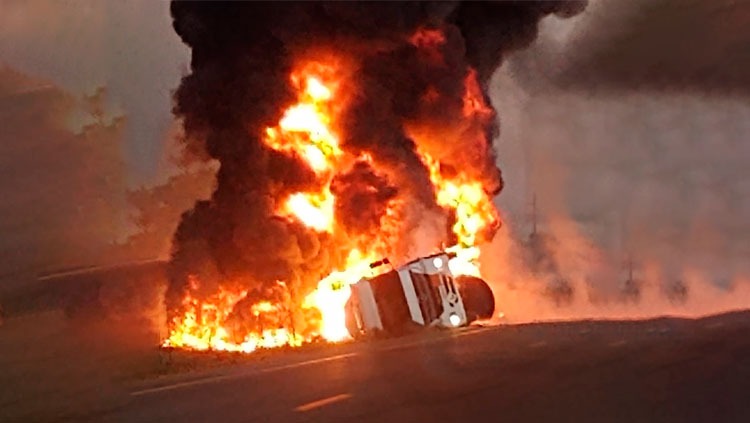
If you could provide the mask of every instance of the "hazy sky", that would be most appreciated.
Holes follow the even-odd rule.
[[[56,1],[34,0],[0,0],[0,62],[30,75],[50,81],[73,93],[90,93],[98,87],[106,85],[110,94],[110,108],[112,113],[124,113],[127,117],[125,132],[124,154],[128,167],[127,179],[133,184],[141,184],[153,178],[162,159],[163,139],[171,121],[171,92],[178,85],[180,76],[189,68],[189,51],[181,42],[172,29],[168,2],[148,0],[118,1],[75,0]]]

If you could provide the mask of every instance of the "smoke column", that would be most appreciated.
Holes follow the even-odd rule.
[[[411,2],[405,3],[265,3],[247,2],[217,3],[176,1],[170,6],[175,30],[192,51],[191,73],[184,77],[175,95],[174,113],[183,123],[189,149],[201,149],[220,163],[215,191],[208,201],[200,201],[184,215],[174,236],[167,297],[168,310],[176,311],[192,279],[201,280],[195,296],[211,295],[224,285],[241,286],[261,300],[281,280],[295,293],[308,292],[317,280],[343,264],[354,239],[369,231],[381,232],[378,239],[389,239],[391,257],[407,259],[411,235],[426,215],[439,211],[428,169],[420,158],[420,151],[428,151],[441,165],[441,172],[462,171],[480,182],[487,195],[496,196],[503,186],[491,140],[498,134],[497,120],[484,89],[490,76],[507,52],[527,46],[536,36],[538,20],[551,13],[569,17],[584,7],[582,2],[563,1],[480,3]],[[345,229],[336,233],[319,232],[297,222],[277,216],[277,200],[299,191],[320,189],[316,173],[297,156],[271,149],[261,140],[266,128],[273,127],[296,96],[289,77],[300,64],[322,59],[336,62],[344,72],[345,107],[340,113],[341,150],[355,158],[366,154],[373,163],[356,162],[335,176],[330,188],[336,195],[336,221]],[[396,227],[386,227],[382,220],[392,202],[403,204]],[[478,96],[476,111],[466,110],[466,95]]]

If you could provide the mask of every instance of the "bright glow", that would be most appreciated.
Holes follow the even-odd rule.
[[[192,293],[199,289],[199,283],[196,277],[189,277],[190,286],[182,302],[184,313],[174,318],[173,325],[170,335],[161,345],[165,347],[181,348],[204,351],[209,350],[239,352],[249,353],[261,348],[273,348],[285,345],[300,346],[304,340],[299,335],[292,335],[278,320],[273,327],[265,329],[259,332],[252,332],[240,339],[236,339],[224,325],[235,304],[246,297],[247,291],[232,291],[222,288],[215,294],[201,301],[193,297]],[[260,301],[249,308],[256,317],[262,314],[267,317],[286,318],[278,306],[266,301]]]
[[[484,230],[498,224],[499,216],[490,196],[484,190],[480,181],[470,180],[466,175],[459,173],[451,178],[446,178],[442,175],[439,162],[426,153],[421,153],[422,160],[430,172],[430,178],[437,191],[437,203],[446,209],[454,211],[456,220],[452,228],[461,247],[474,247],[477,243],[479,234]]]
[[[323,263],[335,263],[337,268],[319,281],[312,292],[292,292],[282,281],[277,284],[283,294],[272,301],[251,302],[241,280],[236,285],[223,282],[215,293],[207,295],[200,289],[198,278],[192,276],[182,301],[181,314],[170,321],[170,334],[162,345],[177,348],[247,352],[286,345],[296,346],[321,338],[333,342],[347,339],[345,306],[351,294],[351,285],[375,271],[389,271],[391,265],[372,270],[368,264],[393,254],[403,230],[405,198],[397,197],[389,202],[376,230],[365,233],[343,231],[343,226],[335,221],[336,198],[331,187],[335,177],[345,174],[355,162],[364,162],[377,172],[387,174],[379,160],[385,160],[366,151],[352,153],[342,150],[339,142],[346,137],[337,121],[339,114],[347,111],[345,87],[356,86],[343,79],[348,75],[337,63],[308,62],[293,71],[289,80],[297,95],[295,101],[279,111],[281,118],[261,133],[263,143],[271,151],[308,166],[310,179],[303,190],[275,198],[274,213],[281,218],[326,235],[317,239],[327,247],[306,248],[306,252],[289,248],[290,257],[310,264],[309,274],[317,275]],[[483,188],[483,182],[454,165],[444,172],[438,156],[432,156],[421,148],[437,144],[414,137],[421,160],[427,167],[437,203],[455,220],[451,228],[457,244],[444,250],[451,253],[451,258],[433,257],[432,264],[439,269],[448,268],[452,274],[480,276],[478,243],[484,233],[498,224],[499,218],[491,197]],[[482,116],[492,118],[492,111],[485,102],[474,72],[469,72],[465,82],[463,117],[470,121]],[[437,60],[442,60],[440,45],[446,41],[441,30],[424,30],[416,33],[412,40],[415,47],[426,51]],[[453,312],[448,318],[450,325],[460,326],[462,318]],[[310,285],[294,281],[294,289],[310,289]],[[398,262],[402,263],[414,257],[397,257]],[[304,254],[320,249],[320,256]],[[304,316],[305,322],[293,323],[299,316]],[[431,96],[437,99],[440,93],[433,90]],[[350,251],[344,260],[341,252]],[[296,331],[305,328],[304,336]]]
[[[339,138],[334,132],[331,126],[332,116],[332,101],[334,97],[334,91],[328,87],[321,77],[311,75],[304,77],[296,73],[291,78],[293,84],[299,89],[298,102],[286,109],[277,127],[266,129],[266,135],[263,140],[268,146],[277,151],[300,157],[317,173],[323,173],[331,170],[335,159],[342,154],[339,148]],[[332,70],[325,68],[328,73]],[[328,83],[333,86],[333,82]]]
[[[433,259],[433,263],[434,267],[438,269],[442,268],[443,264],[443,260],[439,257],[437,257]]]
[[[372,270],[368,265],[375,259],[371,256],[364,256],[359,250],[355,249],[348,255],[346,269],[342,271],[334,271],[318,283],[318,287],[305,300],[303,307],[315,307],[320,311],[322,319],[320,333],[325,339],[334,342],[350,338],[345,322],[345,306],[351,294],[350,286],[366,276],[371,276]]]
[[[467,248],[462,248],[459,246],[454,246],[445,250],[447,251],[455,253],[455,257],[451,258],[448,263],[448,266],[452,274],[456,276],[463,275],[481,277],[481,273],[477,263],[479,258],[480,252],[479,248],[475,247]]]
[[[450,324],[454,327],[458,327],[461,323],[461,318],[458,314],[454,313],[451,313],[449,316],[449,320]]]
[[[320,232],[333,232],[334,197],[328,188],[337,159],[342,153],[338,145],[338,138],[331,126],[333,117],[332,104],[335,92],[330,86],[337,85],[332,81],[326,82],[321,76],[304,74],[309,71],[306,67],[302,71],[292,74],[291,81],[299,89],[298,102],[287,109],[276,127],[266,129],[265,143],[274,150],[301,158],[316,174],[320,174],[326,183],[319,192],[298,192],[290,195],[277,211],[279,215],[294,219]],[[324,66],[314,66],[313,69],[331,74],[332,68]]]
[[[307,81],[306,91],[308,95],[312,98],[318,101],[323,101],[330,100],[332,96],[331,90],[327,87],[317,78],[312,76],[307,78],[306,83]]]
[[[289,197],[281,212],[287,216],[291,215],[295,217],[304,224],[321,232],[328,231],[332,231],[334,210],[334,198],[328,190],[321,193],[296,193]]]

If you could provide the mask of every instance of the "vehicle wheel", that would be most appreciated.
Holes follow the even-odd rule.
[[[459,276],[456,280],[462,299],[469,323],[482,319],[488,319],[492,317],[495,309],[495,304],[493,292],[489,286],[483,279],[471,276]]]

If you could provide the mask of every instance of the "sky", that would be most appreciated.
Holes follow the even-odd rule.
[[[46,80],[75,95],[90,94],[100,87],[106,87],[109,93],[108,108],[112,114],[125,114],[127,119],[122,147],[127,168],[126,179],[129,185],[136,186],[148,183],[160,175],[160,166],[164,166],[164,141],[172,124],[171,109],[171,93],[177,86],[181,77],[189,68],[189,50],[182,43],[172,29],[168,2],[145,0],[120,1],[70,0],[55,1],[33,0],[0,0],[0,62],[17,70],[40,79]]]
[[[750,175],[744,163],[750,154],[746,136],[750,129],[750,81],[750,1],[653,0],[592,0],[585,12],[571,19],[545,18],[537,41],[527,50],[515,53],[494,75],[491,96],[500,114],[501,134],[496,143],[507,186],[498,201],[513,225],[524,226],[532,195],[537,194],[540,211],[568,216],[579,222],[595,241],[614,251],[639,249],[660,257],[673,257],[679,249],[722,268],[727,266],[717,256],[729,257],[733,263],[747,261],[749,226],[743,217],[750,215]],[[0,186],[6,200],[0,206],[0,220],[22,240],[4,244],[7,252],[22,244],[26,252],[46,242],[18,204],[55,211],[57,203],[66,213],[49,213],[42,228],[57,228],[89,221],[104,222],[90,233],[104,245],[129,217],[121,211],[127,190],[165,180],[169,173],[174,123],[171,114],[171,93],[189,68],[190,53],[172,30],[168,2],[145,0],[122,2],[86,0],[45,1],[0,0],[0,119],[36,112],[49,117],[42,126],[35,119],[14,119],[15,129],[1,134],[4,159],[19,170]],[[62,133],[77,147],[64,151],[44,148],[44,140]],[[97,190],[69,195],[92,180],[104,181]],[[21,203],[9,200],[21,190],[29,193]],[[65,232],[51,229],[40,232],[57,234],[57,241],[65,241]],[[101,207],[102,198],[113,207]],[[83,261],[83,255],[66,263]]]

